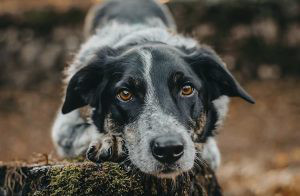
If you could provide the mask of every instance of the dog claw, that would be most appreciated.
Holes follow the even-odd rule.
[[[108,148],[110,149],[104,150],[104,152],[102,152],[99,156],[99,160],[104,161],[109,161],[112,157],[112,147]]]
[[[111,146],[107,151],[108,158],[109,157],[111,157],[113,155],[112,148]]]
[[[87,154],[90,154],[94,152],[96,148],[95,146],[92,146],[88,149]]]
[[[97,162],[97,157],[96,156],[97,152],[96,151],[95,152],[96,148],[95,146],[92,146],[87,150],[86,155],[87,159],[93,162]]]

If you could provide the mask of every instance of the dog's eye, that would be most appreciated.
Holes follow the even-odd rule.
[[[127,90],[122,90],[117,94],[117,98],[122,101],[126,102],[131,100],[133,96],[133,94]]]
[[[194,91],[194,89],[191,85],[187,84],[188,85],[184,85],[181,89],[181,95],[183,96],[187,96],[191,95]]]

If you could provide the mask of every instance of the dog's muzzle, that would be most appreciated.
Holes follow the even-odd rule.
[[[172,164],[176,162],[176,161],[180,159],[184,153],[184,145],[182,140],[180,137],[171,135],[172,136],[169,135],[165,136],[161,136],[157,138],[156,138],[150,143],[150,147],[153,155],[155,159],[164,164]]]

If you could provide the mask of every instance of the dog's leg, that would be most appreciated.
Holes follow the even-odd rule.
[[[60,113],[57,116],[52,129],[52,138],[55,146],[60,156],[65,157],[74,157],[86,154],[88,159],[94,162],[109,161],[116,161],[120,159],[124,154],[125,150],[123,140],[121,137],[112,135],[109,133],[100,133],[94,125],[86,123],[86,121],[81,117],[79,109],[72,112],[64,115]]]
[[[217,169],[220,165],[221,160],[221,156],[219,150],[219,149],[215,140],[213,137],[209,137],[203,147],[202,152],[202,158],[209,164],[212,169],[216,171]]]
[[[92,125],[87,123],[81,118],[79,110],[76,110],[72,112],[64,115],[59,112],[54,123],[52,130],[52,138],[55,146],[59,154],[64,157],[75,157],[84,154],[88,148],[89,145],[94,137],[99,137],[99,133],[97,132],[96,127]]]
[[[117,161],[121,159],[125,156],[126,148],[125,150],[124,140],[119,136],[112,135],[108,133],[104,135],[100,137],[100,136],[96,138],[92,141],[86,154],[87,158],[91,161],[97,163],[105,161]]]

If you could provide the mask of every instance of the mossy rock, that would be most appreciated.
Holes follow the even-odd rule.
[[[98,165],[93,163],[87,162],[73,163],[71,162],[52,165],[26,166],[12,168],[14,166],[0,166],[0,175],[4,176],[6,182],[0,183],[0,195],[13,195],[17,194],[22,195],[34,195],[38,196],[43,195],[120,195],[205,195],[221,195],[220,188],[212,170],[205,166],[201,166],[186,174],[175,179],[159,179],[155,177],[143,174],[136,170],[118,163],[106,162]]]

